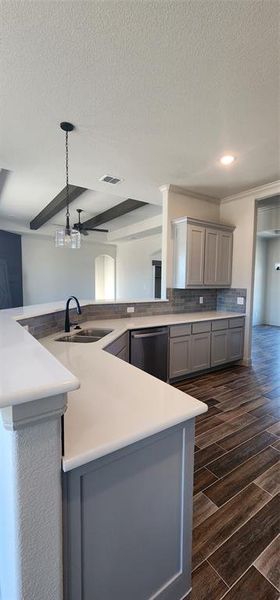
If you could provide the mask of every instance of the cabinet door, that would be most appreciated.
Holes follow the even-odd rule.
[[[218,273],[218,258],[219,240],[219,236],[220,232],[216,230],[206,228],[205,239],[205,257],[204,280],[205,285],[214,285],[217,283]]]
[[[186,221],[181,221],[183,222],[173,224],[173,230],[172,228],[173,238],[173,287],[181,289],[186,287],[186,273],[187,237],[187,226]]]
[[[244,328],[235,328],[228,330],[228,361],[240,360],[243,356],[244,334]]]
[[[116,356],[118,356],[121,351],[126,348],[129,355],[129,334],[130,333],[126,332],[111,343],[107,346],[105,347],[105,351]]]
[[[191,336],[191,371],[196,371],[210,368],[210,347],[211,333],[202,333],[200,334],[196,334]]]
[[[217,278],[217,285],[231,286],[232,262],[232,254],[233,236],[231,232],[219,231],[218,255]]]
[[[172,378],[181,376],[190,372],[191,368],[190,358],[191,354],[191,336],[183,336],[179,337],[170,339],[170,356],[169,377]]]
[[[212,331],[211,344],[211,367],[218,366],[227,362],[228,358],[228,330]]]
[[[126,361],[124,362],[129,362],[129,349],[128,345],[124,347],[116,356],[122,360]]]
[[[187,285],[194,286],[204,285],[204,261],[205,239],[205,227],[188,224],[187,227],[187,254],[186,277]]]

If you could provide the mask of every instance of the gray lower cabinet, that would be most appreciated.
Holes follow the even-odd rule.
[[[191,335],[176,337],[170,339],[170,358],[169,356],[170,363],[169,374],[170,378],[177,377],[181,376],[190,372],[191,370]]]
[[[64,571],[65,575],[64,590],[64,600],[179,600],[187,595],[191,587],[192,505],[193,481],[194,418],[111,454],[84,465],[64,474]]]
[[[243,358],[244,334],[245,317],[232,317],[229,319],[221,319],[213,321],[204,321],[196,322],[192,324],[174,325],[170,327],[170,359],[169,376],[170,380],[181,377],[193,373],[217,367]]]
[[[239,360],[243,357],[244,329],[243,328],[237,328],[212,332],[211,345],[211,367],[218,366],[233,361]]]
[[[129,346],[127,345],[121,349],[116,355],[116,356],[122,360],[126,361],[124,362],[129,362]]]
[[[191,336],[191,371],[193,372],[210,368],[210,348],[211,334],[207,332],[203,333],[195,334]]]
[[[228,330],[222,330],[220,331],[213,331],[211,337],[211,367],[218,366],[228,362]]]
[[[105,349],[108,353],[112,354],[123,360],[127,362],[129,362],[129,334],[127,331],[107,346]]]
[[[239,360],[243,357],[244,335],[244,327],[228,329],[228,361],[232,361]]]

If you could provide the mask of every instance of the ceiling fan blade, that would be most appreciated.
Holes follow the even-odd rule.
[[[109,231],[108,229],[92,228],[88,228],[87,226],[86,230],[88,231],[92,231],[103,232],[108,233]]]
[[[87,236],[89,235],[87,231],[83,229],[81,229],[80,232],[82,235]]]
[[[8,177],[10,173],[10,171],[6,169],[0,169],[0,196],[6,183]]]

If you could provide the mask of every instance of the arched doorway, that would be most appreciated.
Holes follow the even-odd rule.
[[[96,257],[95,260],[95,300],[115,300],[115,259],[108,255],[103,254]]]

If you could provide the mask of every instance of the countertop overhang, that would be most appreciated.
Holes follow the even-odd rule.
[[[207,411],[207,405],[110,354],[104,350],[110,343],[127,331],[133,329],[241,317],[240,313],[210,311],[208,312],[161,315],[137,318],[96,320],[83,323],[83,329],[91,326],[112,329],[112,333],[93,344],[83,344],[56,342],[57,334],[45,338],[41,341],[45,348],[55,355],[57,359],[79,379],[81,385],[79,390],[68,394],[68,408],[64,417],[64,433],[65,453],[63,459],[63,470],[67,471],[113,452],[199,415]]]

